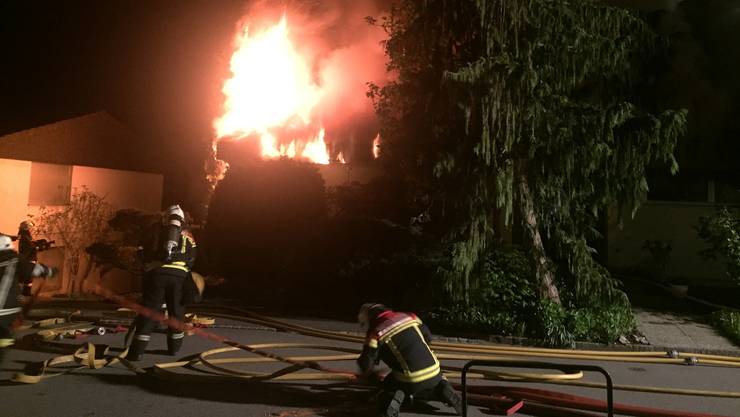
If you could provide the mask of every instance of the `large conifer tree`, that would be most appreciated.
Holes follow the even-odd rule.
[[[541,296],[560,303],[559,286],[565,285],[580,304],[611,299],[616,292],[607,271],[596,263],[589,242],[597,236],[599,213],[611,204],[634,211],[647,190],[646,167],[659,160],[674,172],[678,169],[672,150],[685,128],[686,112],[663,109],[647,98],[658,58],[666,51],[667,41],[654,33],[639,14],[585,0],[413,0],[399,3],[381,23],[388,32],[386,50],[395,80],[383,88],[372,88],[382,125],[383,149],[388,166],[412,184],[417,193],[425,195],[453,248],[453,263],[458,274],[451,283],[456,295],[467,298],[472,284],[469,277],[480,255],[492,241],[498,212],[508,221],[519,220],[537,275]]]

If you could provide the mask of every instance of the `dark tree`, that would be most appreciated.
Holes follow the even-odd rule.
[[[586,0],[419,0],[398,3],[381,23],[389,35],[385,45],[390,68],[398,77],[384,88],[370,86],[382,124],[383,149],[387,166],[416,189],[420,199],[428,202],[452,247],[456,275],[449,283],[454,294],[467,300],[472,285],[471,274],[482,252],[491,244],[499,216],[508,224],[519,220],[534,265],[541,296],[560,303],[559,287],[564,285],[583,303],[611,299],[619,293],[607,271],[593,259],[594,250],[588,243],[598,237],[598,215],[611,204],[634,212],[648,189],[645,168],[656,160],[667,164],[674,173],[678,168],[672,152],[686,125],[686,111],[666,110],[647,98],[659,58],[666,52],[667,40],[655,34],[639,14]]]
[[[285,160],[280,160],[233,166],[215,190],[209,211],[205,237],[208,243],[208,257],[216,272],[228,279],[231,286],[238,290],[264,290],[273,292],[309,287],[312,279],[323,279],[321,262],[327,223],[327,204],[323,180],[316,168],[311,164]]]

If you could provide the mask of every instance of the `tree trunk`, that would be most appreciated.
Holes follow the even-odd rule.
[[[539,291],[541,297],[548,299],[558,304],[561,304],[558,290],[554,282],[554,278],[551,265],[552,263],[546,254],[538,227],[536,214],[534,210],[534,206],[526,175],[519,174],[519,193],[520,207],[522,215],[522,222],[526,237],[529,241],[530,245],[529,251],[532,257],[535,267],[535,274]]]
[[[63,275],[66,279],[63,281],[62,290],[64,294],[68,296],[72,296],[74,292],[76,277],[70,264],[71,262],[67,256],[65,252],[65,256],[63,268]]]
[[[471,306],[470,305],[470,282],[469,273],[465,274],[463,283],[464,299],[464,305],[467,307]]]

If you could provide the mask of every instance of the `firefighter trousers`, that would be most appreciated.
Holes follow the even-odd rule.
[[[18,314],[9,314],[7,315],[0,315],[0,365],[3,365],[3,360],[8,348],[13,345],[14,341],[13,332],[12,330],[14,322]]]
[[[432,401],[434,400],[442,402],[453,408],[458,415],[462,415],[462,402],[460,397],[455,391],[447,380],[443,378],[417,384],[403,384],[396,381],[389,375],[384,381],[378,399],[378,410],[381,416],[388,417],[398,417],[403,402],[412,402],[417,400],[424,401]]]
[[[183,288],[184,279],[188,278],[186,274],[170,273],[163,268],[159,268],[145,275],[143,286],[143,295],[142,304],[149,313],[160,311],[162,304],[166,304],[169,317],[181,324],[183,322],[185,310],[182,304]],[[139,360],[151,337],[152,332],[157,324],[152,318],[139,314],[134,321],[135,331],[134,338],[129,353],[130,359]],[[181,328],[174,328],[170,326],[168,330],[167,344],[169,353],[173,355],[181,348],[184,333]]]

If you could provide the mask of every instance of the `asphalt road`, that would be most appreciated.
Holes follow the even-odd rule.
[[[80,340],[67,339],[57,343],[70,349],[53,351],[51,347],[24,342],[10,351],[0,371],[0,416],[11,417],[175,416],[179,417],[232,416],[293,417],[329,416],[374,416],[374,404],[368,388],[324,381],[247,383],[243,381],[219,382],[172,382],[152,376],[138,376],[119,364],[96,370],[85,369],[48,379],[34,385],[16,384],[6,381],[12,374],[23,369],[26,363],[41,361],[67,352],[85,341],[110,345],[114,349],[123,346],[123,334],[93,335]],[[564,363],[587,363],[601,366],[608,370],[616,384],[644,385],[722,391],[740,391],[740,369],[697,366],[589,361],[531,357],[527,359]],[[615,391],[616,402],[677,410],[740,417],[740,399],[681,396]],[[360,347],[350,343],[331,341],[268,329],[247,323],[218,319],[216,325],[236,328],[217,327],[210,330],[230,339],[249,344],[280,342],[313,343],[332,346]],[[187,337],[183,351],[176,359],[165,354],[165,334],[155,334],[141,366],[148,367],[155,363],[170,362],[223,345],[194,336]],[[292,318],[293,322],[329,330],[358,331],[356,324],[329,320]],[[430,402],[405,411],[404,416],[453,415],[452,410],[440,403]],[[604,399],[604,390],[548,385],[524,384],[523,386],[555,390]],[[275,351],[282,355],[336,354],[314,349],[292,349]],[[251,365],[237,364],[228,366],[242,370],[275,370],[280,367],[269,364]],[[355,368],[352,361],[332,362],[330,366],[351,371]],[[218,357],[246,357],[252,354],[231,351]],[[471,407],[470,416],[490,415],[489,411]],[[587,374],[585,380],[601,382],[600,376]],[[199,372],[177,369],[182,373],[203,374]]]

